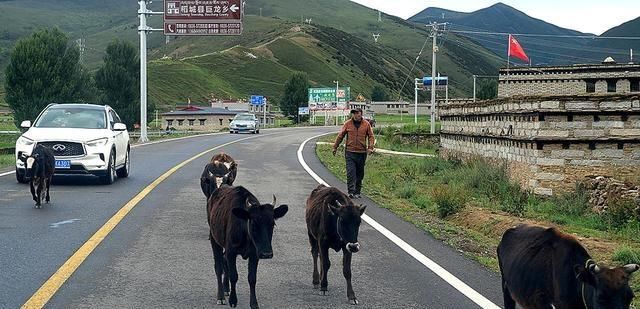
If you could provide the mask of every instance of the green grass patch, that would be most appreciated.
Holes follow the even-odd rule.
[[[398,160],[403,157],[374,154],[368,159],[363,187],[364,193],[380,205],[465,253],[493,270],[497,270],[495,251],[499,238],[493,226],[471,227],[462,226],[458,216],[451,216],[471,206],[486,209],[486,213],[496,213],[502,216],[510,215],[515,218],[531,219],[542,224],[557,224],[563,231],[585,238],[600,239],[612,246],[620,246],[617,250],[613,249],[609,252],[594,249],[598,259],[624,264],[637,261],[640,244],[640,222],[628,217],[629,205],[625,202],[615,202],[614,206],[620,208],[611,215],[603,216],[592,213],[587,205],[588,192],[579,185],[574,192],[550,198],[540,198],[521,190],[519,186],[508,179],[504,167],[492,165],[480,160],[461,161],[430,158]],[[331,156],[331,145],[318,144],[316,152],[321,161],[341,180],[345,181],[345,165],[343,156]],[[633,290],[640,293],[640,276],[634,276],[631,283]],[[328,136],[322,141],[331,141],[336,137]]]
[[[0,154],[0,170],[5,170],[15,165],[15,159],[14,154]]]
[[[15,143],[17,139],[20,135],[8,134],[0,134],[0,149],[9,148],[13,148],[15,147]]]

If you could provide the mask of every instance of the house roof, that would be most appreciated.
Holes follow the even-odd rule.
[[[187,116],[192,115],[197,116],[218,115],[233,116],[239,113],[245,112],[247,111],[235,110],[230,110],[222,108],[210,107],[195,106],[191,105],[192,106],[184,107],[178,110],[165,113],[162,114],[162,116]]]

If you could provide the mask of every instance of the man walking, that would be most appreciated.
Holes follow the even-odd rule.
[[[375,140],[372,128],[368,121],[363,120],[362,109],[356,108],[351,111],[351,119],[345,122],[338,135],[333,147],[333,155],[335,156],[339,147],[346,135],[347,136],[345,157],[347,175],[348,193],[350,198],[361,198],[361,193],[362,181],[364,177],[365,163],[368,155],[374,151]]]

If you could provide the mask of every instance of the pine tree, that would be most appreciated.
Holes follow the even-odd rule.
[[[104,63],[100,69],[96,72],[95,79],[96,85],[100,92],[100,103],[110,106],[116,110],[123,122],[130,128],[135,124],[140,122],[140,73],[138,52],[134,46],[128,42],[116,40],[108,45],[104,59]],[[148,106],[148,110],[153,110],[153,106]],[[151,116],[152,112],[147,114]]]
[[[34,120],[41,111],[50,103],[75,103],[84,101],[92,91],[87,91],[91,84],[90,76],[84,71],[79,62],[79,53],[78,49],[69,45],[68,37],[57,28],[37,31],[29,37],[19,40],[10,55],[10,62],[5,71],[6,75],[5,84],[7,102],[14,112],[16,126],[24,120]]]
[[[297,108],[307,106],[309,82],[306,74],[302,72],[295,72],[285,84],[284,94],[280,103],[280,107],[283,113],[287,116],[296,118],[299,109]]]

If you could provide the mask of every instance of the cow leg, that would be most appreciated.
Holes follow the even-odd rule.
[[[328,245],[322,245],[321,243],[320,248],[320,259],[322,268],[321,273],[321,285],[320,289],[322,295],[327,295],[328,287],[328,279],[327,279],[329,268],[330,270],[330,263],[328,251],[329,248]]]
[[[217,305],[224,305],[225,297],[223,289],[222,278],[224,266],[223,248],[218,245],[215,241],[212,236],[209,237],[213,252],[215,264],[215,270],[217,282]]]
[[[224,265],[223,280],[223,284],[224,292],[226,296],[229,296],[230,292],[230,286],[228,273],[229,273],[227,260],[224,257]]]
[[[514,300],[512,299],[511,294],[504,279],[502,279],[502,287],[503,293],[504,305],[505,309],[516,309],[516,305]]]
[[[33,180],[31,180],[30,183],[30,191],[32,195],[32,199],[36,202],[36,209],[38,206],[38,201],[36,193],[36,191]]]
[[[320,276],[318,270],[318,264],[317,266],[319,252],[318,243],[316,239],[309,233],[308,236],[309,236],[309,240],[311,247],[311,251],[313,259],[313,274],[312,281],[314,288],[314,289],[318,289],[320,284]]]
[[[50,185],[52,180],[52,176],[48,176],[50,177],[47,177],[45,185],[46,185],[46,198],[45,200],[47,204],[50,203]]]
[[[349,300],[351,304],[356,305],[359,303],[356,297],[352,287],[351,276],[352,276],[351,269],[351,265],[352,253],[347,250],[348,249],[343,249],[343,274],[346,280],[347,286],[347,295]]]
[[[238,275],[236,265],[236,260],[237,256],[235,252],[231,252],[231,250],[226,250],[226,256],[228,268],[228,274],[230,282],[231,288],[229,299],[229,303],[230,307],[237,307],[237,301],[236,286],[238,279]]]
[[[257,280],[257,270],[259,259],[256,257],[250,257],[248,264],[248,280],[250,288],[250,309],[259,309],[256,294],[255,287]]]

